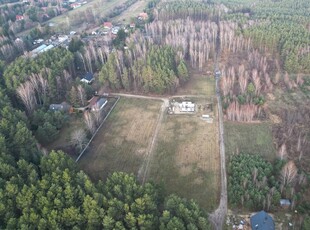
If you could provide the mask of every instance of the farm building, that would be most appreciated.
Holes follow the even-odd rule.
[[[291,204],[290,200],[286,199],[280,199],[280,206],[284,208],[288,208]]]
[[[94,79],[94,77],[92,73],[89,72],[88,71],[80,81],[85,83],[90,84]]]
[[[104,22],[103,27],[107,29],[112,29],[113,25],[112,26],[112,22]]]
[[[250,220],[251,222],[251,226],[253,230],[274,230],[275,228],[274,222],[272,217],[269,214],[262,210],[262,211],[259,212],[252,216],[251,216]]]
[[[68,103],[64,102],[60,104],[52,104],[49,106],[49,110],[51,111],[55,111],[68,112],[71,110],[71,106]]]
[[[91,107],[92,111],[98,111],[102,110],[107,103],[108,102],[106,98],[101,98]]]
[[[191,102],[187,101],[183,101],[183,102],[179,104],[180,112],[195,112],[195,104]]]

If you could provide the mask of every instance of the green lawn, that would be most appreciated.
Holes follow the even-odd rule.
[[[271,124],[266,122],[267,123],[256,123],[256,124],[225,122],[224,124],[225,142],[225,146],[226,156],[238,153],[260,154],[268,160],[272,160],[275,158],[276,154],[272,136]]]

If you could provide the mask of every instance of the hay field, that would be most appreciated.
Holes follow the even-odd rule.
[[[220,183],[220,163],[218,139],[218,122],[215,120],[211,125],[196,115],[165,115],[161,128],[159,132],[159,137],[157,141],[157,148],[150,166],[149,180],[153,180],[158,183],[162,184],[168,194],[175,193],[183,197],[195,200],[204,208],[209,211],[214,209],[218,204],[218,195],[220,192],[219,181]]]
[[[119,15],[112,19],[112,21],[117,23],[128,24],[130,23],[132,18],[136,18],[139,14],[140,13],[145,9],[147,5],[147,1],[145,0],[139,0],[131,6],[126,10]]]
[[[80,169],[84,169],[93,180],[104,179],[111,173],[115,171],[123,171],[137,175],[138,171],[142,164],[157,123],[159,113],[162,102],[153,100],[126,98],[121,98],[113,111],[94,139],[89,148],[79,162]]]
[[[228,156],[239,153],[258,154],[262,155],[266,159],[271,161],[275,159],[276,155],[275,147],[273,142],[272,131],[272,126],[269,122],[261,123],[247,123],[227,122],[227,120],[224,124],[224,137],[225,143],[226,157],[230,157]]]

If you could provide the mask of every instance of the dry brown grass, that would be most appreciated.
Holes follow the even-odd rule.
[[[122,171],[137,174],[138,170],[142,163],[155,128],[160,108],[162,102],[158,101],[139,99],[132,99],[122,98],[117,105],[91,144],[89,149],[81,159],[79,163],[81,168],[85,170],[93,179],[105,179],[109,173],[116,171]]]
[[[210,124],[200,119],[200,117],[193,115],[166,115],[160,130],[157,144],[157,148],[150,168],[150,179],[159,183],[163,183],[167,193],[175,193],[189,199],[193,198],[203,207],[210,211],[216,207],[218,199],[220,175],[220,164],[218,138],[218,124],[216,119],[214,123]]]

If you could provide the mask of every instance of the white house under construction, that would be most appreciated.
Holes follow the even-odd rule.
[[[180,112],[195,112],[195,104],[189,101],[184,101],[180,103],[179,104]]]

